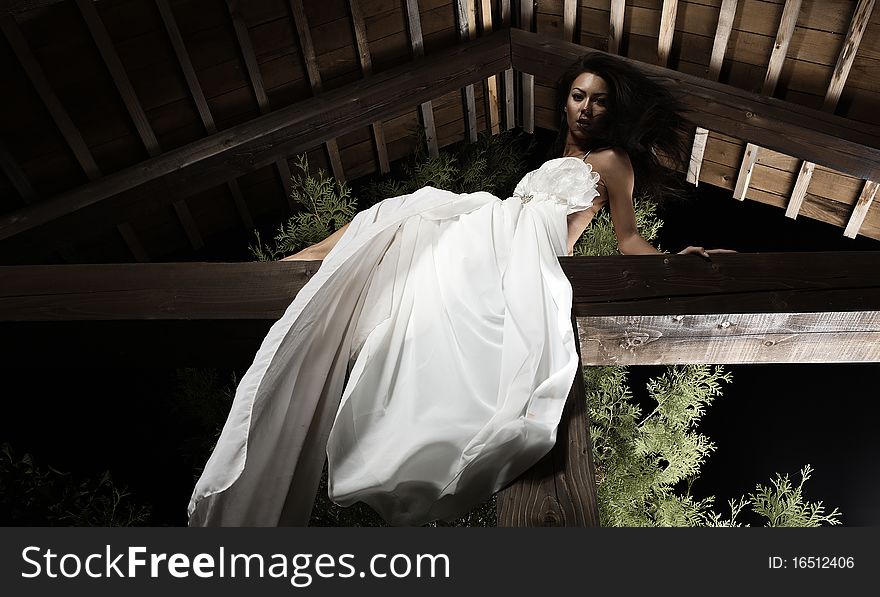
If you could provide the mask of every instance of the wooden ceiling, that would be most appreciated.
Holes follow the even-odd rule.
[[[880,113],[880,19],[872,0],[630,0],[539,0],[535,5],[504,0],[101,0],[0,1],[0,68],[5,92],[0,99],[0,259],[4,263],[41,263],[200,260],[231,242],[246,245],[253,229],[270,230],[291,211],[287,191],[294,153],[256,162],[260,148],[222,156],[197,185],[172,172],[136,197],[113,194],[134,178],[149,176],[170,155],[182,166],[235,144],[248,123],[288,123],[297,116],[319,115],[321,99],[423,61],[511,24],[553,39],[570,41],[699,77],[788,102],[791,119],[820,122],[813,109],[846,118],[868,139],[864,159],[875,172]],[[476,85],[449,86],[455,75],[437,81],[438,93],[398,97],[373,123],[364,119],[356,102],[348,107],[352,126],[330,138],[317,135],[307,148],[311,163],[349,181],[381,170],[415,150],[418,125],[426,125],[431,151],[474,136],[477,132],[514,126],[556,128],[551,76],[519,76],[491,64]],[[745,139],[698,128],[689,178],[735,191],[734,196],[779,206],[791,217],[804,216],[838,225],[843,233],[880,239],[880,211],[873,199],[877,186],[863,174],[846,173],[790,155],[747,144]],[[37,214],[50,214],[46,222],[34,223]],[[54,210],[65,201],[74,208]]]

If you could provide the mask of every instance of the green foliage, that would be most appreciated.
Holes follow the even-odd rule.
[[[20,458],[16,457],[10,444],[4,443],[0,448],[0,525],[101,526],[113,527],[142,525],[147,523],[151,514],[151,507],[133,501],[125,486],[119,487],[113,481],[109,471],[105,471],[97,478],[76,478],[69,473],[63,473],[49,466],[39,467],[29,453]]]
[[[602,209],[594,218],[574,248],[573,255],[578,256],[605,256],[618,254],[617,244],[609,209]],[[663,225],[663,221],[656,217],[657,204],[648,198],[643,197],[634,199],[634,204],[637,229],[645,240],[649,242],[655,242]]]
[[[836,507],[831,513],[826,515],[822,502],[804,502],[803,495],[803,485],[811,476],[813,470],[808,463],[801,471],[801,481],[797,487],[793,487],[787,474],[783,476],[778,473],[772,487],[757,485],[755,493],[749,495],[753,510],[758,514],[764,516],[768,521],[767,526],[782,527],[817,527],[824,523],[831,525],[840,524],[840,513]]]
[[[255,231],[256,243],[248,248],[258,261],[270,261],[297,251],[322,240],[352,220],[357,210],[357,203],[351,194],[350,188],[343,182],[337,181],[320,168],[314,176],[310,174],[307,156],[303,154],[297,158],[296,167],[299,173],[291,176],[291,199],[303,209],[279,227],[274,239],[274,245],[264,247],[258,231]]]

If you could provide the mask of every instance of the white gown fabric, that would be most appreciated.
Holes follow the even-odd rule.
[[[343,506],[364,500],[393,525],[413,525],[460,516],[512,481],[550,450],[578,362],[571,317],[571,288],[557,260],[567,252],[567,214],[591,207],[599,177],[586,162],[572,156],[550,160],[520,180],[513,197],[503,200],[486,193],[456,194],[427,186],[410,195],[388,199],[357,215],[320,268],[270,330],[237,389],[233,406],[215,449],[197,483],[188,509],[190,526],[263,526],[306,525],[326,456],[329,465],[329,497]]]

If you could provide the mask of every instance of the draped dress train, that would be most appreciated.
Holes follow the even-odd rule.
[[[270,330],[239,385],[222,434],[194,490],[188,509],[190,526],[265,526],[306,524],[326,457],[330,498],[342,505],[365,501],[392,525],[413,525],[460,516],[512,481],[551,449],[578,361],[571,321],[571,287],[557,260],[567,253],[567,215],[590,207],[597,193],[598,174],[580,158],[566,157],[548,161],[521,179],[512,197],[502,200],[488,193],[458,194],[430,187],[386,200],[358,214],[317,271]]]

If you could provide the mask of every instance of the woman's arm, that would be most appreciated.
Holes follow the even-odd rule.
[[[343,235],[349,224],[347,223],[322,241],[309,246],[299,252],[284,258],[280,260],[323,260],[336,244]]]

